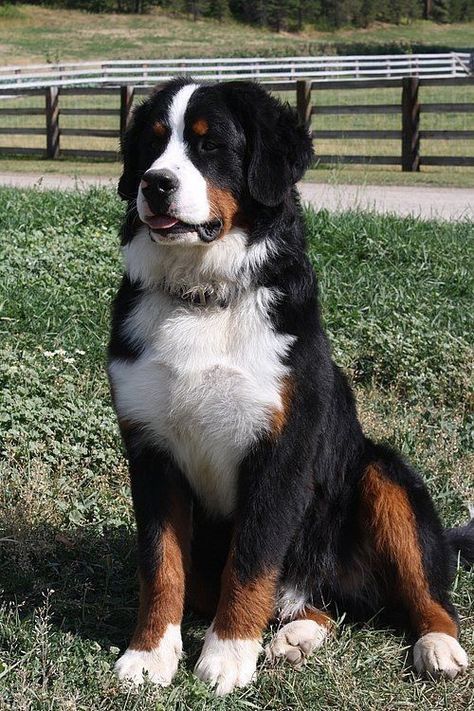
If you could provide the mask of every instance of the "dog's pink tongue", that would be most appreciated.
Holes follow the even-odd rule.
[[[163,215],[157,215],[152,217],[147,218],[147,222],[149,226],[153,229],[169,229],[175,225],[180,221],[177,219],[169,216]]]

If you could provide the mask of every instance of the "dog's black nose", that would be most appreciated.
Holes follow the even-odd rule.
[[[177,190],[178,186],[178,178],[173,172],[167,169],[162,169],[158,170],[148,170],[143,176],[142,180],[147,184],[144,188],[145,191],[150,188],[155,189],[164,197],[169,196]]]

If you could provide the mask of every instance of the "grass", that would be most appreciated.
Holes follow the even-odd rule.
[[[148,15],[99,15],[73,10],[54,9],[19,4],[13,7],[0,8],[0,64],[36,63],[101,59],[126,59],[216,56],[267,56],[328,53],[339,43],[343,43],[349,52],[358,53],[361,43],[369,47],[402,43],[413,43],[443,50],[471,48],[474,23],[443,25],[421,20],[405,25],[392,25],[376,24],[366,29],[345,28],[334,32],[324,32],[308,27],[301,34],[280,33],[227,20],[224,24],[206,18],[193,23],[189,18],[164,12],[158,9]]]
[[[204,636],[204,621],[187,616],[184,627],[186,656],[174,684],[166,691],[147,686],[135,692],[119,686],[110,670],[132,629],[137,603],[133,524],[126,468],[108,392],[104,366],[110,304],[120,273],[117,227],[124,208],[108,190],[62,193],[0,189],[0,263],[0,359],[2,447],[0,505],[0,578],[3,588],[0,616],[0,709],[90,711],[220,709],[316,710],[379,711],[410,709],[462,711],[474,703],[473,677],[437,684],[416,679],[406,665],[407,641],[386,630],[341,625],[335,638],[299,673],[284,667],[271,668],[262,663],[256,684],[218,701],[190,674]],[[393,443],[420,468],[447,526],[467,518],[466,502],[474,500],[472,444],[473,424],[468,401],[472,364],[474,255],[472,222],[450,224],[355,213],[334,216],[324,211],[307,214],[310,254],[320,276],[324,317],[337,361],[343,365],[355,385],[361,418],[368,433]],[[462,617],[462,644],[474,658],[473,572],[458,570],[453,596]]]

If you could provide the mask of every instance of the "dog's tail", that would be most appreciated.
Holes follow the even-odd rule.
[[[474,512],[471,508],[471,513],[472,517],[469,523],[463,526],[453,528],[445,530],[445,536],[448,544],[456,555],[460,557],[461,563],[466,566],[470,566],[474,565]]]

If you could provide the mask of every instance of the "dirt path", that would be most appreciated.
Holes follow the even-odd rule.
[[[451,221],[474,218],[474,189],[415,186],[332,185],[327,184],[303,183],[299,186],[304,201],[311,203],[316,208],[324,207],[332,211],[338,212],[353,209],[371,210],[381,213],[391,213],[403,216],[411,215],[427,219],[441,219]]]
[[[308,202],[317,209],[324,208],[334,212],[340,212],[352,209],[369,210],[381,213],[391,213],[403,216],[413,215],[427,220],[431,218],[452,221],[464,219],[474,219],[474,189],[404,186],[340,185],[309,183],[301,183],[299,187],[304,202]],[[115,188],[116,179],[85,176],[78,178],[56,174],[37,175],[24,173],[0,173],[0,185],[8,185],[23,188],[37,186],[42,189],[85,189],[91,186],[104,186]]]

